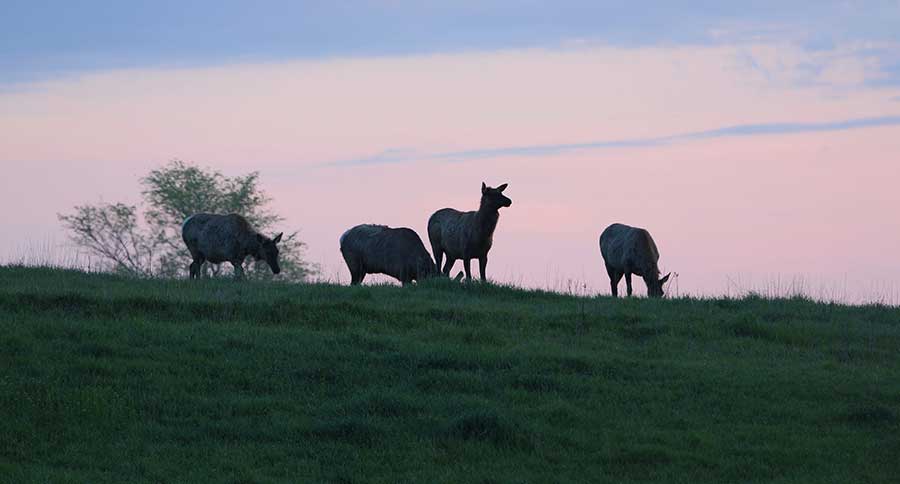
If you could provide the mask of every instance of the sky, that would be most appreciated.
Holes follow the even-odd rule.
[[[604,227],[616,221],[647,228],[658,243],[661,269],[679,274],[667,289],[670,294],[716,295],[801,289],[815,297],[900,303],[900,225],[896,216],[900,189],[900,1],[786,2],[571,2],[239,1],[69,2],[5,0],[0,25],[0,161],[6,174],[0,182],[0,260],[14,261],[37,251],[62,259],[73,250],[56,218],[77,204],[120,201],[139,204],[139,177],[175,158],[235,175],[256,170],[287,230],[300,230],[312,261],[321,264],[325,278],[349,280],[336,243],[342,231],[361,222],[411,227],[425,238],[427,217],[441,207],[476,210],[482,181],[493,186],[506,182],[513,205],[502,210],[488,269],[491,279],[533,287],[609,294],[597,240]]]

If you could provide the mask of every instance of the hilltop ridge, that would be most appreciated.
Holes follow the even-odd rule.
[[[635,299],[588,298],[484,284],[457,285],[449,281],[431,281],[409,287],[145,280],[51,269],[0,267],[0,454],[0,475],[12,482],[889,482],[900,473],[900,308],[823,304],[801,299]]]

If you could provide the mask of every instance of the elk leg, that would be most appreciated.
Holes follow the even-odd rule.
[[[362,262],[356,257],[351,254],[342,251],[342,254],[346,263],[351,276],[351,285],[357,285],[361,284],[366,274]]]
[[[351,269],[351,285],[360,285],[365,277],[365,273],[356,268],[356,270]]]
[[[440,271],[443,257],[443,253],[439,247],[435,245],[432,245],[432,248],[435,262],[435,266],[439,272]]]
[[[447,258],[445,265],[443,269],[443,273],[444,275],[449,277],[452,267],[456,260],[457,259],[453,259],[448,253]]]
[[[192,258],[192,262],[189,267],[189,279],[200,278],[202,274],[201,271],[203,265],[205,261],[205,257],[197,250],[189,249]]]
[[[466,275],[467,281],[471,281],[472,280],[471,273],[471,259],[464,259],[464,268]]]
[[[234,268],[234,276],[235,280],[243,280],[244,278],[244,271],[242,266],[242,262],[230,261]]]
[[[622,279],[623,273],[616,273],[615,275],[610,277],[611,286],[611,290],[613,297],[618,297],[618,285]]]
[[[405,268],[404,268],[394,277],[400,282],[402,287],[406,287],[411,280],[410,276],[410,272]]]
[[[613,297],[618,297],[618,285],[621,280],[623,274],[617,271],[613,268],[608,265],[606,267],[610,281],[611,293]]]
[[[627,294],[629,297],[632,296],[632,275],[630,272],[626,272],[625,275],[626,284],[627,290]]]
[[[194,259],[190,265],[189,270],[189,279],[198,279],[200,278],[203,261],[199,259]]]
[[[479,258],[479,268],[482,282],[487,282],[486,274],[486,270],[487,262],[488,262],[487,255],[483,255],[485,256]]]

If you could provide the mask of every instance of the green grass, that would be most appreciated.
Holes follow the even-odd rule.
[[[670,300],[583,298],[479,284],[460,287],[444,280],[412,287],[261,284],[224,281],[139,281],[60,270],[0,267],[0,482],[167,482],[265,483],[269,482],[480,483],[596,482],[896,482],[900,472],[900,309],[819,304],[802,299]]]

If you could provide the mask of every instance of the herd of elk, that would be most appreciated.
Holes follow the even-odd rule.
[[[404,285],[433,276],[448,277],[456,260],[462,260],[467,280],[471,280],[471,259],[478,259],[481,279],[485,282],[488,256],[499,219],[499,209],[512,205],[512,200],[503,194],[507,183],[494,188],[482,183],[479,210],[463,212],[452,208],[437,209],[428,220],[427,229],[434,259],[428,252],[418,234],[410,228],[392,228],[384,225],[364,224],[350,228],[340,236],[340,250],[350,272],[352,285],[360,285],[367,274],[383,274],[396,278]],[[237,214],[221,215],[200,213],[188,217],[182,225],[182,237],[193,259],[190,265],[190,278],[200,278],[204,262],[216,263],[231,262],[237,279],[243,278],[243,263],[247,256],[266,261],[274,274],[280,273],[277,245],[283,237],[280,233],[271,238],[257,232],[245,218]],[[663,297],[663,287],[670,275],[660,278],[658,266],[659,252],[653,239],[646,229],[616,223],[607,227],[600,235],[599,246],[610,281],[612,296],[618,297],[618,284],[624,275],[628,296],[632,295],[632,274],[644,278],[649,297]],[[441,269],[443,257],[447,260]]]

